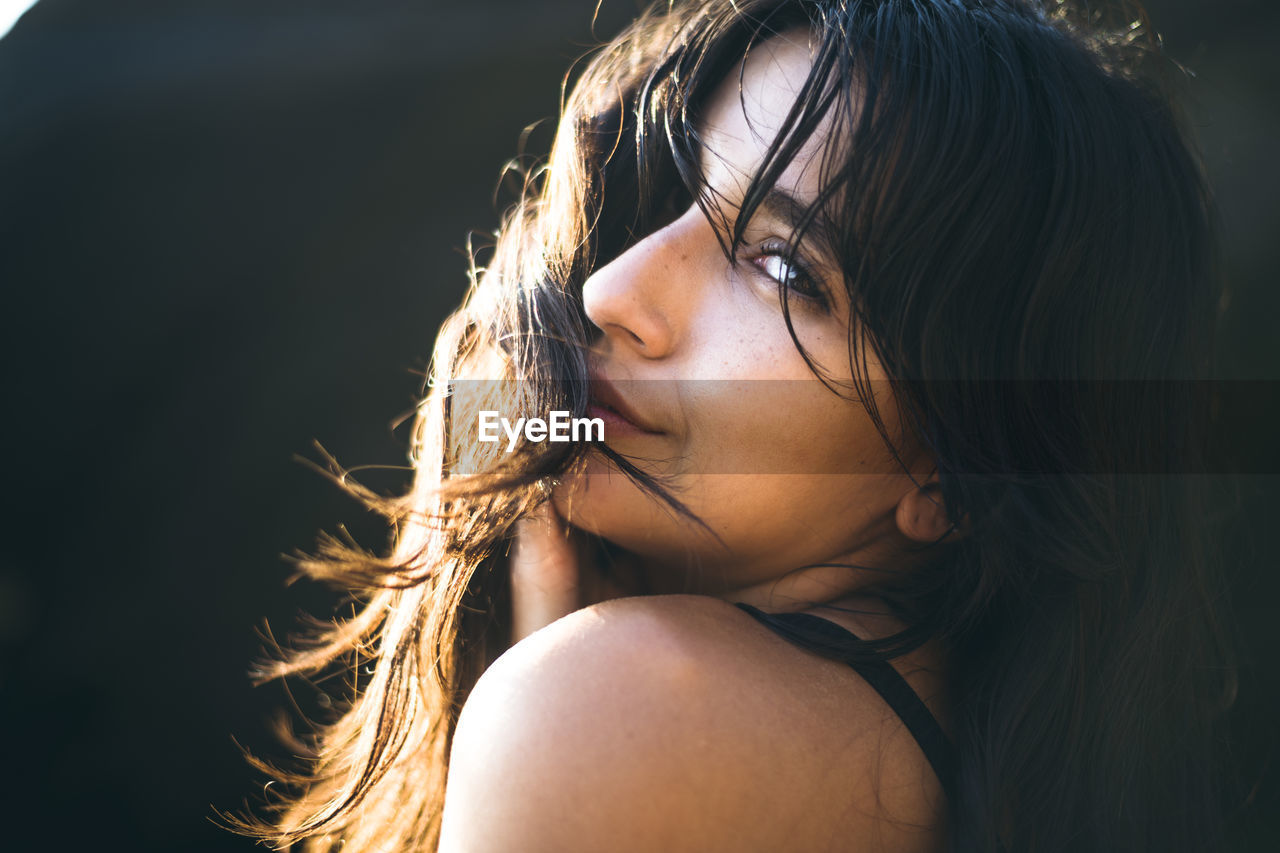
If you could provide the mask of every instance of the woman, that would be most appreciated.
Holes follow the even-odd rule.
[[[713,1],[654,8],[592,59],[567,102],[549,163],[506,222],[488,266],[437,341],[432,388],[419,414],[413,492],[393,502],[363,494],[396,522],[397,542],[385,560],[332,544],[305,571],[364,593],[364,609],[265,677],[345,663],[358,679],[351,708],[315,738],[315,757],[263,836],[317,850],[1211,850],[1218,841],[1212,723],[1230,692],[1190,480],[1198,408],[1194,394],[1216,298],[1209,195],[1153,69],[1159,58],[1143,27],[1055,2]],[[559,412],[601,421],[604,440],[555,441],[518,425]]]

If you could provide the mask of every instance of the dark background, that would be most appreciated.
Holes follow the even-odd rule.
[[[289,701],[281,685],[252,688],[246,678],[264,621],[287,633],[303,609],[327,616],[335,599],[308,585],[288,586],[284,553],[312,546],[318,531],[347,526],[365,545],[381,547],[386,531],[296,458],[317,440],[347,465],[403,463],[406,431],[390,425],[414,405],[436,326],[465,289],[465,235],[497,226],[494,190],[524,126],[556,114],[561,75],[593,39],[591,0],[364,0],[42,0],[0,43],[0,284],[3,288],[3,537],[0,555],[0,850],[235,851],[252,847],[210,823],[213,807],[233,810],[262,789],[230,738],[271,754],[269,718]],[[1170,52],[1195,71],[1192,111],[1221,201],[1232,299],[1221,337],[1222,377],[1279,380],[1280,169],[1274,159],[1280,121],[1274,44],[1280,33],[1280,5],[1267,0],[1154,0],[1147,4]],[[1242,500],[1227,524],[1233,594],[1244,650],[1243,685],[1232,722],[1242,786],[1232,831],[1237,851],[1273,851],[1280,797],[1275,760],[1280,686],[1273,665],[1279,477],[1241,477]],[[1249,442],[1273,442],[1277,412],[1268,404],[1240,422]],[[606,0],[596,32],[606,38],[636,9],[633,0]],[[313,706],[319,694],[300,684],[298,701]],[[545,125],[530,148],[544,153],[550,133]],[[399,481],[393,473],[373,480],[388,489]]]

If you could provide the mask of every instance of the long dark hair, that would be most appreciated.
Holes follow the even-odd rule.
[[[544,497],[539,484],[576,463],[582,448],[540,444],[503,459],[468,444],[457,379],[515,378],[506,410],[586,409],[584,352],[590,336],[580,294],[586,275],[653,229],[672,190],[682,188],[714,219],[731,254],[764,193],[824,120],[834,128],[822,158],[823,189],[798,231],[823,218],[826,246],[841,262],[853,309],[850,362],[864,386],[869,354],[885,367],[903,423],[935,458],[942,497],[964,535],[946,554],[890,591],[911,625],[880,648],[886,656],[934,637],[942,642],[961,773],[948,827],[954,851],[1207,851],[1219,844],[1214,725],[1232,690],[1216,609],[1216,576],[1201,537],[1195,481],[1201,386],[1218,292],[1211,197],[1169,94],[1169,68],[1141,11],[1118,3],[1104,12],[1061,2],[901,0],[722,0],[656,6],[592,58],[567,99],[549,164],[528,182],[467,302],[442,330],[415,446],[416,486],[401,500],[362,494],[397,524],[397,544],[385,559],[330,543],[302,569],[362,593],[366,606],[312,647],[262,672],[267,677],[375,659],[344,714],[312,738],[313,759],[301,774],[276,774],[298,786],[260,835],[321,850],[414,849],[434,847],[455,714],[483,669],[506,647],[507,596],[504,545],[515,519]],[[732,218],[706,189],[698,171],[698,108],[759,40],[800,26],[811,33],[814,62],[807,84]],[[616,459],[679,511],[679,501]]]

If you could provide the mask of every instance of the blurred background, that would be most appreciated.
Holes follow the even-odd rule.
[[[262,646],[262,625],[287,635],[303,611],[329,616],[337,598],[306,584],[288,586],[287,554],[344,525],[363,545],[381,547],[387,531],[295,457],[317,458],[316,441],[348,466],[402,464],[407,430],[392,427],[414,406],[436,327],[464,291],[466,235],[491,232],[511,195],[494,192],[525,126],[555,116],[563,74],[574,59],[636,12],[636,0],[605,0],[592,29],[594,0],[39,0],[0,41],[0,284],[3,288],[4,536],[0,557],[0,850],[238,851],[253,845],[214,826],[213,809],[235,810],[262,790],[233,741],[272,756],[271,715],[293,701],[280,684],[251,688],[246,673]],[[1190,106],[1223,211],[1232,298],[1221,337],[1221,377],[1280,381],[1280,169],[1274,152],[1280,133],[1280,5],[1271,0],[1151,0],[1147,6],[1171,53],[1194,72]],[[1272,851],[1280,829],[1276,757],[1280,681],[1276,674],[1278,479],[1271,463],[1239,481],[1243,499],[1227,521],[1233,593],[1244,651],[1241,697],[1232,719],[1241,783],[1232,841],[1237,851]],[[1241,419],[1244,439],[1266,447],[1275,440],[1277,413],[1269,403]],[[324,693],[296,684],[299,705],[324,705]],[[544,154],[551,134],[546,123],[530,138],[529,151]],[[404,479],[393,472],[369,476],[379,488],[396,488]]]

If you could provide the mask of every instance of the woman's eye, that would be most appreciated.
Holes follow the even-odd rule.
[[[754,260],[755,265],[768,277],[795,293],[825,308],[827,304],[826,294],[816,278],[809,273],[801,262],[789,256],[790,252],[784,248],[766,248],[764,252]]]

